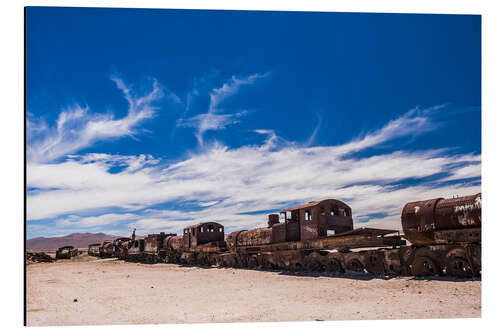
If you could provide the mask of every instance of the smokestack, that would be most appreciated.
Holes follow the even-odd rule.
[[[268,217],[268,227],[272,227],[275,224],[279,223],[279,215],[277,214],[269,214]]]

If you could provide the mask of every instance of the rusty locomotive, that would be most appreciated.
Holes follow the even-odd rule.
[[[339,274],[345,273],[385,275],[413,275],[417,276],[446,275],[464,278],[481,275],[481,192],[476,195],[449,199],[440,198],[409,203],[404,206],[401,217],[403,236],[396,230],[369,228],[353,228],[352,209],[342,201],[331,199],[312,202],[283,210],[278,214],[269,214],[267,227],[233,232],[225,236],[223,225],[215,222],[206,222],[184,228],[182,235],[160,233],[149,235],[143,239],[135,239],[135,229],[131,239],[121,242],[115,256],[123,259],[147,262],[160,262],[237,267],[321,271]]]

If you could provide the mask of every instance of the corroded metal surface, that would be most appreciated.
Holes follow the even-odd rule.
[[[102,257],[112,257],[114,254],[113,242],[110,240],[105,240],[99,248],[99,256]]]
[[[59,248],[56,252],[56,259],[69,259],[74,256],[77,256],[78,254],[78,249],[76,249],[72,246],[66,246]]]
[[[99,249],[101,245],[100,243],[95,243],[93,244],[89,244],[88,247],[88,255],[91,256],[99,256]]]
[[[457,237],[461,237],[463,242],[472,242],[456,231],[463,229],[476,228],[481,228],[481,193],[474,195],[449,199],[438,198],[424,201],[412,202],[405,205],[402,212],[401,219],[403,230],[408,240],[414,244],[423,244],[442,243],[444,235],[446,230],[451,242],[455,242]]]

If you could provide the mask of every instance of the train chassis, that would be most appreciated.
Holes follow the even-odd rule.
[[[401,246],[394,248],[384,248],[354,251],[308,250],[292,250],[269,252],[245,253],[218,253],[184,252],[180,255],[174,254],[165,255],[163,262],[190,265],[195,265],[258,269],[272,269],[298,271],[323,272],[336,275],[345,274],[357,274],[417,276],[450,276],[460,278],[468,278],[480,276],[481,272],[481,244],[467,244],[462,245]]]

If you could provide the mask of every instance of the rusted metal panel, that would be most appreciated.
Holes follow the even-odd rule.
[[[296,241],[300,240],[300,226],[299,222],[291,221],[287,221],[285,222],[286,234],[286,240],[289,241]]]
[[[474,227],[481,227],[481,193],[478,194],[469,196],[449,199],[444,199],[439,201],[436,206],[435,217],[435,230],[456,229]]]
[[[231,251],[235,251],[236,247],[237,247],[237,243],[239,235],[240,234],[247,231],[248,230],[241,230],[239,231],[233,232],[228,235],[227,234],[226,241],[227,246]]]
[[[166,237],[175,236],[175,234],[167,234],[163,232],[162,232],[158,234],[150,234],[144,238],[144,252],[152,254],[156,254],[163,248],[163,244]]]
[[[272,244],[272,228],[258,228],[260,229],[255,229],[247,231],[240,233],[237,239],[236,244],[238,246],[252,246],[268,244]]]
[[[280,223],[278,224],[274,224],[272,227],[272,243],[278,243],[285,242],[286,240],[286,227],[285,223]]]
[[[167,249],[167,250],[176,251],[180,250],[182,248],[183,242],[183,236],[170,236],[165,238],[163,247]]]
[[[436,234],[437,231],[448,230],[454,230],[472,228],[476,228],[481,226],[481,192],[476,195],[446,199],[441,198],[408,203],[404,206],[401,217],[401,221],[405,237],[414,244],[430,244],[437,241],[442,242],[443,234]]]
[[[193,248],[199,245],[210,242],[217,241],[224,241],[224,228],[221,224],[214,222],[206,222],[191,226],[184,229],[183,238],[183,244],[185,248]]]
[[[435,207],[438,201],[442,200],[442,198],[438,198],[436,199],[427,200],[421,201],[408,203],[403,207],[402,214],[402,225],[405,235],[408,231],[413,232],[423,232],[429,230],[435,229]]]

